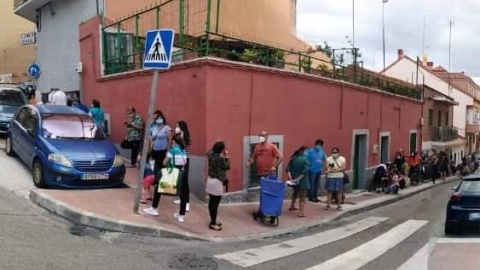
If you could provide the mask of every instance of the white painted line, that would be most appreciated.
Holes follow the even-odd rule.
[[[428,270],[429,249],[429,243],[428,243],[423,247],[408,260],[401,266],[396,270],[413,270],[411,269],[418,270]]]
[[[377,225],[382,222],[388,220],[388,218],[382,217],[369,217],[369,218],[350,224],[334,229],[322,232],[312,235],[291,240],[276,244],[229,253],[217,255],[214,257],[225,260],[242,267],[248,267],[295,254],[319,247],[348,237]]]
[[[416,220],[408,220],[376,238],[357,247],[349,251],[320,264],[307,269],[308,270],[355,270],[360,268],[379,257],[398,244],[410,236],[423,226],[428,223],[428,221]]]
[[[480,239],[478,238],[439,238],[441,239],[437,239],[436,243],[450,243],[454,244],[465,243],[476,244],[480,244]]]

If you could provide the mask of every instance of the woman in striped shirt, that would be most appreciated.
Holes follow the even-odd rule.
[[[187,163],[185,166],[185,176],[183,185],[185,186],[186,200],[186,211],[189,212],[190,210],[190,199],[189,178],[189,166],[190,162],[189,158],[191,145],[191,138],[187,123],[185,121],[181,120],[179,120],[175,128],[175,134],[181,135],[180,136],[183,140],[185,145],[185,149],[187,156]],[[178,205],[179,203],[180,205],[180,200],[175,200],[174,203]]]

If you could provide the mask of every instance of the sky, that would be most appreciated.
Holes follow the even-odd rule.
[[[405,53],[413,58],[417,56],[422,56],[422,51],[426,51],[429,61],[433,61],[435,66],[440,65],[448,69],[449,64],[449,21],[453,21],[451,55],[451,71],[464,71],[467,75],[480,78],[480,0],[390,0],[385,5],[386,59],[386,67],[397,59],[397,49],[404,49]],[[353,36],[352,1],[355,1],[355,47],[359,48],[366,68],[380,71],[383,67],[382,24],[382,0],[298,0],[297,35],[311,44],[322,44],[325,40],[334,48],[352,47],[348,42]],[[426,26],[424,31],[424,21]]]

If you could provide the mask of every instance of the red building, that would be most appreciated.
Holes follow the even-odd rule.
[[[173,65],[171,70],[160,74],[160,85],[155,108],[163,110],[170,125],[181,119],[188,121],[193,138],[191,180],[192,192],[203,199],[206,164],[204,153],[219,139],[224,140],[231,154],[233,167],[229,174],[231,191],[236,191],[235,195],[247,196],[250,185],[249,170],[245,166],[252,144],[256,143],[259,132],[266,129],[271,135],[272,141],[278,144],[286,160],[301,145],[312,145],[317,138],[323,138],[327,152],[334,146],[340,147],[341,154],[346,157],[354,189],[362,189],[368,185],[369,175],[375,165],[392,159],[395,151],[400,148],[414,150],[419,149],[422,111],[422,105],[420,101],[348,83],[300,73],[233,62],[212,58],[201,58]],[[128,105],[135,106],[142,115],[146,114],[152,75],[151,71],[135,71],[103,77],[99,33],[99,19],[94,18],[80,26],[81,60],[84,68],[82,73],[83,99],[87,103],[94,98],[99,99],[105,109],[111,116],[111,139],[116,143],[122,142],[125,134],[124,122],[126,118],[125,111]],[[284,166],[278,170],[284,172]]]

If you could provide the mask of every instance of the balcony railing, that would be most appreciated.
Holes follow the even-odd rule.
[[[458,138],[458,129],[454,127],[449,126],[446,126],[442,127],[433,127],[431,131],[432,137],[432,141],[435,141],[446,142],[454,140]]]

